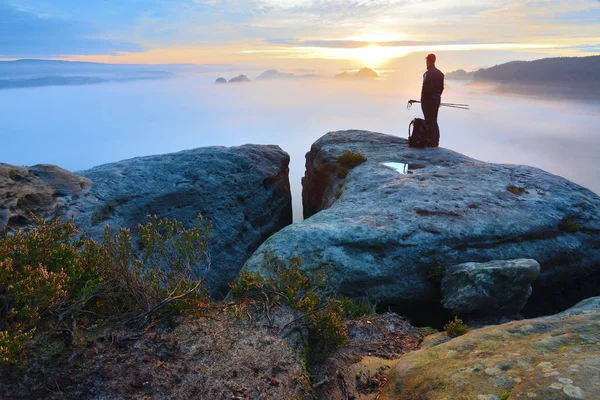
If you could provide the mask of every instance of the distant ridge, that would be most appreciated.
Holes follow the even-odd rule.
[[[258,80],[263,80],[284,79],[292,79],[297,77],[295,74],[291,73],[283,73],[273,69],[264,72],[259,76],[255,79]]]
[[[550,83],[600,82],[600,55],[584,57],[568,57],[546,58],[533,61],[514,61],[470,72],[463,70],[452,71],[445,76],[449,79],[468,80],[475,82],[518,83],[522,82],[531,84],[540,83]]]
[[[537,96],[595,100],[600,100],[600,55],[584,57],[566,57],[548,58],[532,61],[514,61],[475,71],[469,72],[462,70],[453,71],[445,75],[448,79],[470,81],[469,85],[493,85],[491,90],[503,92]]]
[[[345,71],[334,76],[337,79],[345,80],[350,79],[375,79],[379,78],[379,74],[371,68],[364,67],[357,72],[351,74]]]
[[[474,81],[487,81],[507,83],[514,82],[566,82],[586,82],[595,81],[600,82],[600,55],[595,56],[583,57],[570,57],[548,58],[532,61],[515,61],[495,66],[490,68],[478,70],[474,75]]]
[[[184,72],[188,71],[193,72],[211,72],[219,70],[228,70],[235,67],[227,64],[118,64],[78,61],[35,59],[19,59],[11,61],[0,61],[0,78],[9,78],[18,76],[37,77],[59,74],[62,75],[75,73],[79,74],[92,73],[102,73],[143,72]]]

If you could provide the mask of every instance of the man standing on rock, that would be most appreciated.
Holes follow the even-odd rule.
[[[421,97],[421,106],[425,120],[430,129],[430,136],[429,147],[438,147],[440,138],[439,127],[437,121],[438,113],[441,102],[441,96],[444,89],[444,74],[435,67],[436,57],[434,54],[429,54],[426,58],[427,71],[423,76],[423,83]]]

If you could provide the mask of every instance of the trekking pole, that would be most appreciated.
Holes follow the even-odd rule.
[[[469,109],[470,106],[466,104],[446,103],[441,103],[440,106],[442,106],[452,108],[456,108],[460,109],[469,110],[470,108]],[[421,101],[413,100],[409,100],[407,106],[407,110],[411,110],[410,109],[413,103],[421,103]]]

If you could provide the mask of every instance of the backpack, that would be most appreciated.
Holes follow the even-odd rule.
[[[409,147],[418,148],[425,148],[429,143],[429,138],[430,134],[428,126],[425,120],[420,118],[414,118],[409,125],[409,135],[408,139]],[[413,127],[412,134],[411,131],[411,127]]]

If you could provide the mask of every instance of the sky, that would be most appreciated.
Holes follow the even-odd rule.
[[[0,0],[0,59],[41,58],[120,63],[146,63],[155,64],[178,63],[261,65],[286,69],[314,69],[370,66],[377,69],[394,66],[394,60],[413,52],[433,52],[452,55],[452,65],[469,69],[516,59],[532,59],[550,56],[582,56],[600,53],[600,0],[460,0],[141,0]]]

